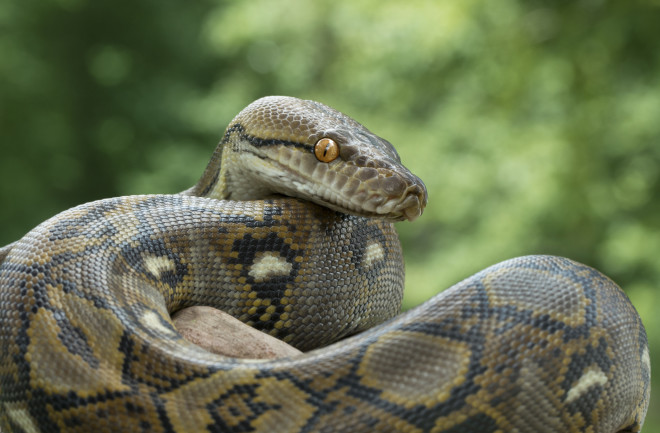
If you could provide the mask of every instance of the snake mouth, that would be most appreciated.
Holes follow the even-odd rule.
[[[281,151],[280,158],[271,158],[272,170],[261,170],[259,176],[269,176],[271,184],[278,183],[277,191],[287,195],[308,200],[330,209],[359,216],[380,218],[395,221],[407,220],[412,221],[421,215],[427,203],[427,192],[424,183],[402,166],[396,167],[359,167],[349,164],[321,164],[312,156],[298,152],[298,155],[290,155],[286,158],[281,158]]]
[[[417,177],[410,175],[419,182],[412,182],[408,179],[404,180],[405,185],[403,193],[391,196],[383,193],[386,188],[371,188],[365,186],[366,193],[359,191],[353,194],[343,205],[352,213],[365,216],[378,217],[395,221],[407,220],[412,221],[421,216],[426,205],[427,199],[427,193],[424,185]],[[389,177],[375,179],[374,183],[379,184],[388,183]],[[379,192],[369,192],[374,190]]]

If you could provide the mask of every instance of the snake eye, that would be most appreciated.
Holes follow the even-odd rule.
[[[329,138],[322,138],[315,144],[314,151],[315,155],[319,161],[323,162],[328,163],[334,160],[338,157],[339,153],[339,145],[333,140]]]

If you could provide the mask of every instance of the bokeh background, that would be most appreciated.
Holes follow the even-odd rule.
[[[0,246],[15,240],[41,221],[73,205],[100,198],[137,193],[175,193],[195,183],[229,120],[253,99],[274,93],[318,100],[347,113],[396,145],[405,164],[425,181],[429,192],[428,209],[418,221],[398,225],[407,259],[406,309],[422,302],[452,284],[489,265],[514,256],[540,253],[567,256],[602,270],[625,289],[647,324],[654,370],[660,372],[660,295],[657,290],[660,274],[660,0],[582,0],[550,2],[534,0],[389,1],[371,0],[198,1],[194,2],[53,0],[1,3],[0,14]],[[645,432],[660,432],[660,394],[653,394]]]

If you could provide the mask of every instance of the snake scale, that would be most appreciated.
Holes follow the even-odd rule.
[[[394,147],[352,119],[320,103],[285,97],[266,97],[252,103],[231,122],[198,184],[181,194],[119,197],[84,204],[52,217],[0,252],[0,425],[3,432],[539,432],[640,432],[650,395],[650,365],[645,328],[627,297],[611,280],[592,268],[555,256],[529,256],[509,260],[477,273],[410,311],[399,315],[403,286],[403,260],[393,221],[417,218],[426,204],[426,187],[402,165]],[[211,305],[307,352],[300,356],[273,360],[243,360],[214,355],[181,338],[169,315],[192,305]]]

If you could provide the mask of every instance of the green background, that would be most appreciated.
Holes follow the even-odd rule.
[[[199,1],[195,2],[54,0],[1,3],[0,15],[0,246],[16,239],[44,219],[74,205],[99,198],[136,193],[173,193],[195,183],[229,120],[243,107],[261,95],[282,94],[319,100],[350,115],[396,145],[404,163],[427,183],[430,203],[419,221],[398,224],[407,260],[406,308],[416,304],[484,267],[514,256],[539,253],[567,256],[602,270],[625,289],[647,324],[654,370],[660,371],[660,324],[658,282],[660,278],[660,2],[627,0],[523,1],[510,0],[402,1]],[[660,394],[653,394],[645,431],[660,431]]]

